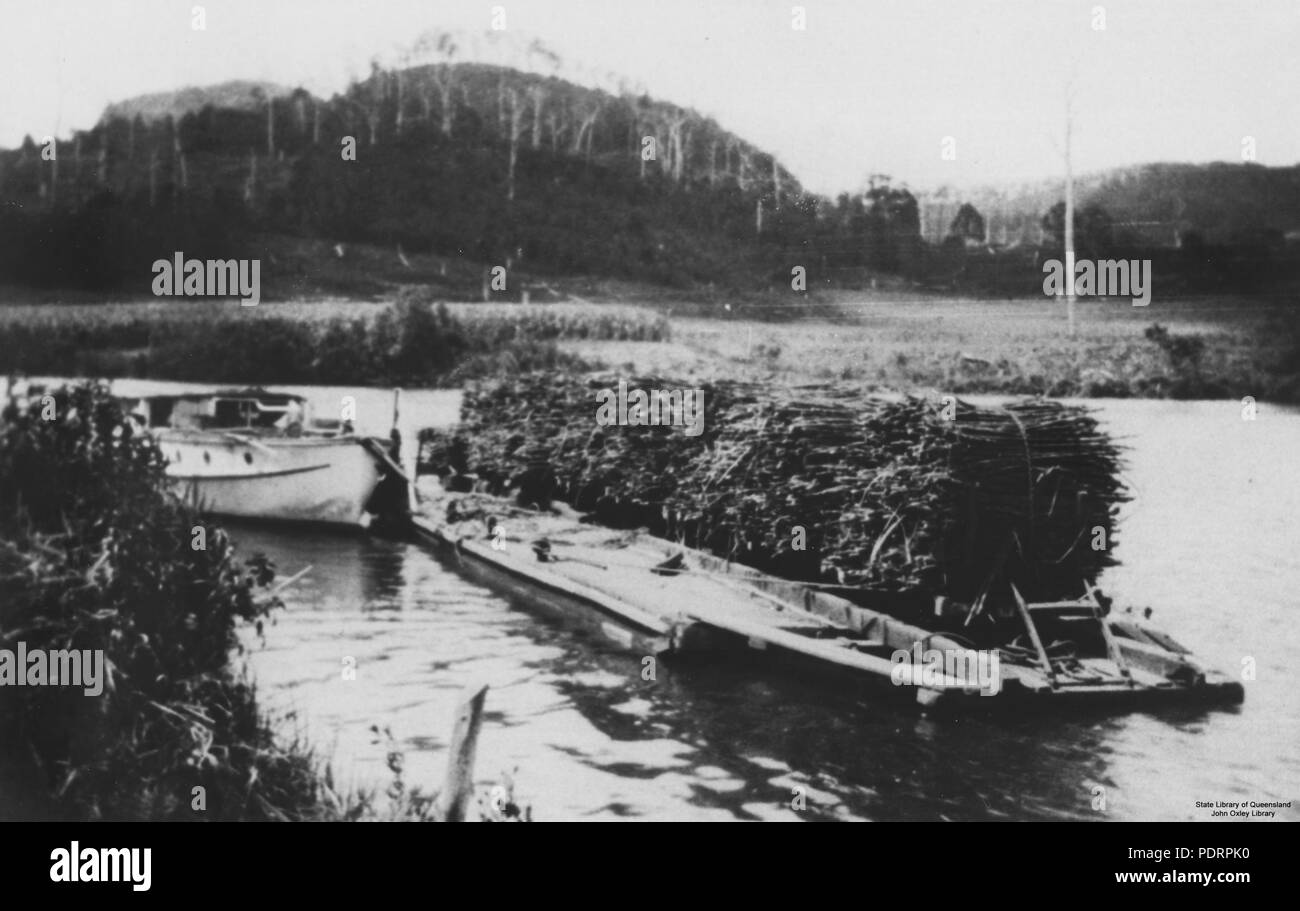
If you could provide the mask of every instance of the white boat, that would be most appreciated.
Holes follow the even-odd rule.
[[[394,460],[390,441],[355,435],[345,423],[312,421],[304,397],[253,389],[151,396],[126,400],[128,412],[154,436],[167,462],[166,474],[175,481],[178,493],[213,515],[254,519],[368,527],[375,516],[388,517],[407,508],[406,478]]]

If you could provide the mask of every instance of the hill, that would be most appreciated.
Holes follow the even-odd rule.
[[[779,160],[703,114],[627,87],[598,87],[560,78],[555,56],[534,43],[522,52],[540,72],[498,63],[460,61],[453,39],[435,32],[329,99],[265,83],[236,82],[144,96],[110,105],[96,126],[41,148],[30,137],[0,159],[0,282],[148,294],[154,261],[183,250],[187,257],[260,259],[273,295],[377,292],[409,278],[450,297],[519,296],[524,285],[550,285],[559,277],[648,282],[708,300],[754,293],[783,306],[807,302],[803,289],[874,284],[882,272],[928,287],[1024,294],[1041,290],[1038,253],[1061,243],[1043,224],[1061,189],[1049,182],[918,199],[879,174],[861,191],[831,200],[807,193]],[[1153,165],[1081,178],[1081,208],[1092,206],[1085,238],[1093,251],[1173,247],[1185,236],[1197,240],[1196,257],[1166,257],[1161,270],[1184,274],[1181,287],[1226,289],[1280,276],[1298,260],[1283,234],[1300,223],[1300,170],[1240,165]],[[976,251],[986,227],[991,238],[1022,242],[1015,255],[995,261]],[[376,271],[373,257],[347,257],[356,246],[390,251],[391,263]],[[962,202],[973,202],[987,220],[966,216],[956,234],[952,224]],[[493,291],[484,279],[495,266],[507,269],[506,289]]]
[[[379,69],[330,99],[248,82],[141,97],[109,106],[96,127],[57,142],[55,161],[29,138],[19,149],[0,153],[0,196],[11,203],[0,220],[1,271],[20,281],[59,282],[71,277],[87,287],[139,288],[149,280],[148,264],[176,249],[201,258],[256,255],[259,235],[290,235],[306,240],[383,245],[406,254],[430,254],[543,275],[580,273],[682,286],[743,282],[759,272],[762,243],[776,243],[791,216],[812,211],[798,182],[776,159],[697,112],[642,95],[618,94],[499,65],[459,63]],[[23,248],[32,227],[60,243]]]
[[[1134,242],[1175,245],[1180,237],[1195,234],[1210,244],[1239,243],[1300,230],[1300,165],[1270,168],[1251,162],[1212,164],[1152,163],[1081,175],[1075,179],[1079,206],[1098,206],[1107,213],[1121,232],[1127,232]],[[985,218],[993,239],[1036,241],[1042,215],[1063,198],[1063,185],[1060,179],[999,186],[981,186],[961,193],[950,189],[927,195],[924,202],[932,229],[945,228],[961,203],[970,202]]]
[[[291,93],[289,89],[272,83],[237,80],[206,87],[188,87],[180,90],[143,95],[108,105],[101,117],[100,124],[106,124],[116,120],[131,120],[139,116],[148,124],[170,118],[181,118],[188,114],[196,113],[209,106],[233,110],[254,111],[261,108],[267,94],[279,99]]]

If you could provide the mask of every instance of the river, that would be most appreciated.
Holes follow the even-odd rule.
[[[1101,819],[1124,820],[1208,819],[1196,801],[1300,801],[1300,688],[1287,674],[1287,660],[1300,652],[1300,520],[1300,411],[1261,405],[1256,421],[1243,421],[1237,402],[1114,401],[1093,403],[1106,427],[1130,446],[1128,479],[1135,497],[1121,518],[1117,553],[1124,562],[1100,581],[1119,603],[1154,607],[1153,620],[1214,665],[1236,673],[1252,658],[1255,672],[1241,708],[1078,715],[1013,720],[929,719],[912,710],[843,701],[823,688],[738,666],[658,666],[657,680],[642,680],[640,660],[460,577],[450,566],[417,545],[358,537],[231,526],[240,549],[267,551],[285,576],[311,566],[262,642],[249,635],[247,657],[264,704],[330,759],[341,785],[384,788],[386,745],[370,729],[386,727],[405,754],[407,783],[435,787],[440,783],[454,710],[466,685],[490,684],[476,773],[485,784],[513,772],[517,798],[540,819]],[[401,423],[407,428],[448,422],[456,412],[455,393],[406,393]],[[360,428],[386,433],[392,410],[388,392],[359,393]],[[309,390],[320,407],[334,408],[341,391]]]

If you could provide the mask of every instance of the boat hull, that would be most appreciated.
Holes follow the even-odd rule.
[[[1000,686],[986,693],[957,678],[897,679],[894,660],[900,650],[964,648],[946,637],[830,595],[640,533],[624,533],[516,509],[506,502],[465,494],[471,510],[484,502],[506,532],[494,540],[488,537],[484,517],[468,519],[466,511],[457,507],[458,519],[437,520],[433,500],[426,498],[426,512],[412,522],[416,536],[452,556],[462,570],[534,605],[587,621],[583,625],[640,654],[762,655],[764,659],[837,680],[837,691],[913,702],[932,712],[993,713],[1092,707],[1125,710],[1178,702],[1206,707],[1240,704],[1245,692],[1240,682],[1200,665],[1187,654],[1162,646],[1131,622],[1107,618],[1130,670],[1123,678],[1104,659],[1082,658],[1086,673],[1048,678],[1040,668],[1006,661],[1000,667]],[[682,569],[654,574],[660,560],[674,553],[686,557]],[[529,544],[540,537],[555,543],[546,561],[535,557]],[[461,495],[444,495],[456,507]]]
[[[166,471],[179,494],[209,514],[248,519],[364,527],[367,523],[366,506],[383,476],[377,461],[358,438],[283,437],[240,440],[222,434],[164,430],[155,435],[168,464]]]

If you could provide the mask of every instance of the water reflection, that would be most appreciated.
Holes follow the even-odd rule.
[[[1216,405],[1144,402],[1107,405],[1102,416],[1135,446],[1131,470],[1140,495],[1122,525],[1124,566],[1103,581],[1123,601],[1157,604],[1157,619],[1206,658],[1231,669],[1249,654],[1259,669],[1242,708],[1211,713],[1178,708],[1119,716],[1100,714],[1015,719],[930,719],[889,702],[855,701],[822,685],[721,661],[658,662],[654,681],[642,679],[641,657],[620,652],[568,622],[547,619],[470,581],[417,546],[329,534],[236,528],[240,548],[270,552],[285,576],[311,563],[313,572],[285,595],[289,606],[251,658],[265,700],[296,717],[316,745],[331,753],[343,781],[385,784],[384,745],[372,743],[371,724],[388,725],[407,751],[407,780],[437,785],[453,713],[463,687],[481,681],[491,685],[478,769],[485,782],[516,767],[517,794],[542,819],[636,818],[641,819],[1204,819],[1196,800],[1285,800],[1300,797],[1300,696],[1287,682],[1287,658],[1300,644],[1292,586],[1300,574],[1300,558],[1289,535],[1300,497],[1289,454],[1300,449],[1300,416],[1288,415],[1260,431],[1223,424]],[[343,679],[344,658],[355,660],[356,680]]]

